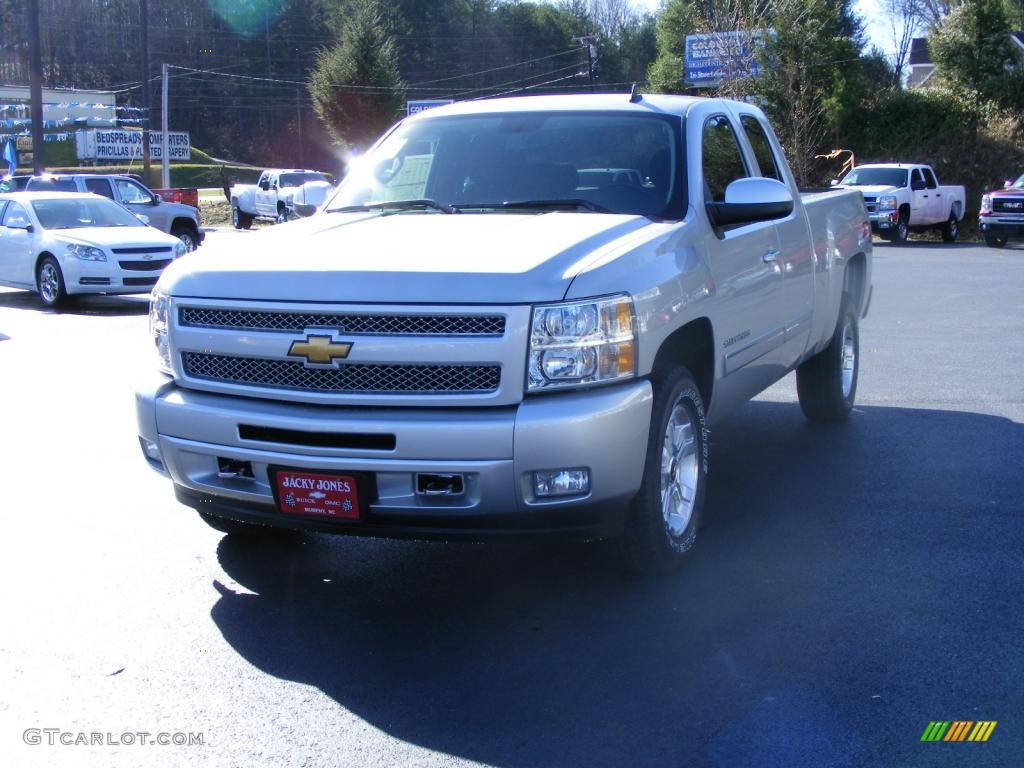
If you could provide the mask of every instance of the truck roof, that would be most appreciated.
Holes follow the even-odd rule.
[[[566,111],[620,111],[626,113],[657,113],[684,116],[693,105],[706,103],[712,99],[697,97],[651,94],[642,94],[638,101],[632,102],[628,93],[610,94],[584,94],[525,96],[464,101],[425,110],[407,119],[416,120],[448,115],[457,115],[537,112]]]

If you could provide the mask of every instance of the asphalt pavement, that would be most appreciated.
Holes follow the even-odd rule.
[[[89,298],[59,312],[44,310],[31,294],[0,289],[0,470],[4,517],[0,548],[0,752],[9,766],[499,766],[506,768],[577,766],[791,767],[1018,766],[1024,762],[1024,547],[1024,248],[919,244],[875,246],[874,301],[861,329],[861,374],[856,412],[845,426],[811,426],[801,416],[791,375],[713,430],[711,476],[704,527],[688,564],[667,579],[639,580],[622,576],[600,546],[529,543],[450,545],[299,535],[275,544],[234,541],[208,528],[141,459],[134,422],[133,385],[156,362],[148,344],[145,297]],[[931,721],[997,721],[986,743],[920,741]]]

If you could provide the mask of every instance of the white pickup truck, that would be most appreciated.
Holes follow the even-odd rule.
[[[263,171],[256,185],[236,184],[230,188],[232,222],[235,229],[249,229],[254,220],[259,219],[281,223],[302,216],[311,214],[326,197],[333,186],[324,175],[316,171],[297,169],[269,169]]]
[[[858,326],[871,298],[871,231],[860,193],[849,189],[801,195],[765,116],[754,106],[734,101],[674,96],[574,95],[472,101],[425,111],[401,121],[372,148],[315,216],[266,230],[201,259],[172,264],[153,291],[150,319],[155,355],[153,380],[137,389],[136,406],[141,449],[150,466],[172,479],[177,497],[215,528],[233,535],[265,535],[292,528],[356,535],[469,538],[540,532],[618,540],[628,562],[640,570],[663,571],[675,566],[694,543],[705,502],[714,423],[793,369],[805,416],[820,421],[846,420],[855,401],[860,357]]]
[[[945,242],[955,242],[959,233],[959,223],[965,215],[965,187],[958,185],[940,185],[934,171],[929,165],[901,164],[867,164],[854,167],[840,180],[834,183],[839,186],[857,188],[862,192],[873,230],[883,238],[898,243],[905,243],[910,232],[919,232],[938,228]]]

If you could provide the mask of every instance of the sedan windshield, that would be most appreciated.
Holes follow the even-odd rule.
[[[845,186],[872,186],[877,185],[882,186],[903,187],[907,186],[907,169],[889,168],[854,168],[840,183]]]
[[[43,229],[70,229],[92,227],[133,227],[146,226],[134,215],[116,203],[103,198],[89,199],[84,197],[68,199],[41,199],[32,201],[31,205]]]
[[[685,209],[680,180],[679,120],[661,116],[582,113],[520,113],[428,118],[402,124],[379,145],[357,161],[325,209],[331,211],[371,209],[455,213],[502,211],[519,213],[548,211],[629,214],[665,218],[681,218]]]

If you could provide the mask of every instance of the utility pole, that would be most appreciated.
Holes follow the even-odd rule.
[[[143,69],[142,74],[142,89],[143,123],[142,142],[143,176],[146,184],[151,183],[151,177],[150,130],[151,126],[150,87],[149,83],[150,73],[150,58],[148,34],[148,0],[140,0],[140,22]]]
[[[594,84],[594,63],[597,57],[597,50],[596,41],[598,37],[596,33],[591,33],[593,34],[575,38],[576,41],[581,44],[584,48],[587,60],[587,67],[590,89],[592,93],[595,91]]]
[[[169,144],[168,121],[168,91],[169,87],[168,64],[163,62],[162,67],[162,87],[161,110],[162,145],[162,154],[161,152],[162,163],[161,186],[165,189],[170,188],[169,164],[170,149]]]
[[[27,9],[28,14],[27,27],[29,42],[30,100],[31,129],[33,162],[33,170],[37,175],[45,171],[44,152],[42,87],[41,56],[39,34],[39,13],[38,0],[28,0]]]

